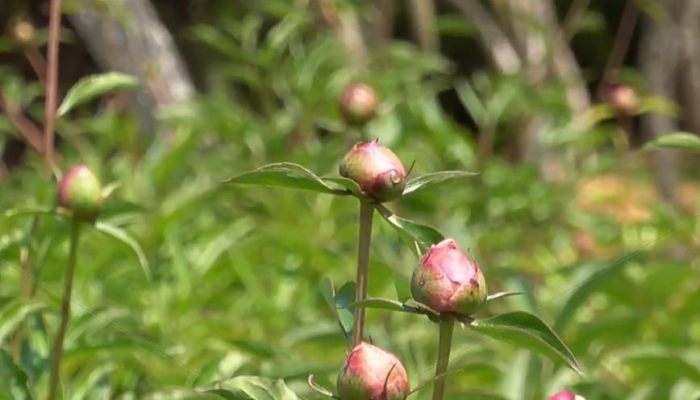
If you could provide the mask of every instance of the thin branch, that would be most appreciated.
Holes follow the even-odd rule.
[[[0,111],[6,114],[9,120],[15,127],[29,144],[36,150],[41,153],[43,152],[42,139],[42,135],[40,129],[37,127],[27,118],[23,114],[17,107],[5,101],[5,98],[0,90]]]
[[[585,10],[588,6],[591,0],[573,0],[571,4],[566,13],[561,26],[562,36],[568,40],[573,36],[573,32],[576,25],[579,21]]]
[[[50,9],[49,35],[48,44],[48,57],[47,79],[45,104],[44,149],[46,164],[49,170],[53,170],[55,166],[54,153],[54,127],[58,93],[58,83],[59,41],[61,17],[61,0],[51,0]]]
[[[623,11],[611,52],[601,77],[601,81],[598,86],[596,92],[596,97],[601,97],[605,88],[606,83],[613,80],[615,72],[620,68],[628,51],[633,34],[637,24],[639,12],[633,1],[628,0]]]
[[[513,45],[488,10],[481,5],[479,1],[471,0],[449,0],[465,17],[475,24],[479,32],[485,47],[490,53],[494,63],[502,73],[512,73],[517,72],[520,68],[522,63]]]

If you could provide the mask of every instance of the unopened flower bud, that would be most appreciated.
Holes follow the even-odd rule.
[[[356,182],[363,192],[369,196],[381,202],[391,200],[401,195],[405,187],[406,173],[403,165],[396,155],[389,149],[381,145],[377,139],[368,142],[356,144],[349,153],[345,156],[340,165],[339,170],[340,175],[351,179]]]
[[[71,211],[74,217],[79,219],[88,220],[95,218],[99,213],[102,203],[101,185],[98,179],[86,165],[79,165],[71,169],[61,180],[58,185],[58,199],[59,205]]]
[[[626,84],[616,84],[609,89],[608,100],[618,114],[625,116],[629,116],[635,113],[638,106],[638,99],[634,89],[630,86]]]
[[[368,343],[363,342],[356,346],[348,356],[337,380],[337,389],[340,400],[405,400],[410,390],[410,386],[404,366],[394,355]]]
[[[420,264],[413,272],[411,284],[411,291],[414,299],[441,313],[454,313],[462,315],[470,315],[477,311],[487,298],[487,289],[484,277],[477,263],[465,255],[458,247],[455,241],[451,239],[446,239],[436,245],[431,246],[430,250],[421,258]]]
[[[353,125],[362,125],[372,119],[376,114],[378,106],[378,97],[374,89],[367,85],[359,83],[355,83],[347,87],[342,94],[340,100],[340,110],[347,123]]]
[[[23,46],[28,46],[33,44],[35,39],[35,29],[33,25],[28,20],[24,19],[18,19],[12,26],[11,33],[13,37],[17,42]]]
[[[567,390],[563,390],[549,397],[548,400],[586,400],[582,397],[577,395],[571,391]]]

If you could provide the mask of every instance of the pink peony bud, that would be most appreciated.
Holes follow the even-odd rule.
[[[83,165],[79,165],[71,169],[61,180],[58,185],[58,199],[59,205],[71,211],[76,218],[88,220],[96,217],[100,210],[102,202],[102,198],[100,182],[87,166]]]
[[[410,387],[404,366],[394,355],[368,343],[362,342],[354,348],[348,356],[337,380],[337,391],[341,400],[404,400],[410,391]]]
[[[400,160],[391,150],[382,145],[377,139],[364,143],[357,143],[341,162],[339,169],[340,175],[351,179],[356,182],[365,194],[380,201],[388,201],[400,196],[405,187],[406,172]]]
[[[548,400],[576,400],[581,398],[572,392],[568,390],[563,390],[549,397]]]
[[[634,89],[630,86],[625,84],[616,84],[609,89],[608,96],[608,100],[618,114],[626,116],[633,115],[638,106],[638,99]]]
[[[362,125],[372,119],[376,114],[378,106],[378,97],[375,91],[370,86],[360,83],[355,83],[348,86],[341,95],[340,102],[340,110],[347,123],[353,125]]]
[[[487,295],[487,289],[485,280],[477,263],[462,253],[453,239],[445,239],[438,244],[431,246],[430,250],[421,258],[420,264],[414,271],[412,276],[411,287],[412,294],[415,300],[424,304],[441,313],[455,313],[463,315],[471,315],[485,302]]]

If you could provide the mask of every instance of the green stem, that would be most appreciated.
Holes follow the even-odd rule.
[[[454,328],[454,319],[443,319],[440,323],[438,354],[436,365],[434,387],[432,400],[442,400],[444,396],[445,386],[445,376],[448,368],[452,339]]]
[[[67,327],[70,317],[71,298],[74,272],[76,267],[78,246],[80,231],[80,221],[73,219],[71,227],[70,246],[68,263],[66,273],[64,279],[64,288],[62,301],[61,316],[60,324],[52,348],[51,355],[51,359],[48,400],[55,400],[57,392],[58,386],[60,367],[60,363],[63,353],[63,343]]]
[[[366,200],[361,200],[360,207],[360,223],[358,245],[358,257],[356,287],[355,301],[361,301],[365,299],[367,295],[367,284],[369,257],[369,251],[371,239],[372,225],[372,221],[374,210],[373,204]],[[363,334],[365,315],[365,311],[364,307],[355,307],[354,312],[353,343],[356,347],[363,339]]]

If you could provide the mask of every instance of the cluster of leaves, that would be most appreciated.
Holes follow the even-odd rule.
[[[317,282],[351,280],[356,230],[356,206],[344,196],[301,196],[293,192],[258,189],[218,189],[225,176],[266,163],[290,160],[326,174],[355,139],[339,135],[340,119],[330,101],[351,76],[332,34],[307,35],[312,29],[302,11],[291,9],[270,28],[254,21],[275,17],[261,14],[193,31],[193,37],[217,47],[221,62],[211,73],[213,91],[194,103],[164,112],[162,131],[144,152],[140,147],[134,118],[106,107],[95,113],[79,106],[57,124],[65,161],[85,160],[106,181],[123,183],[105,208],[103,221],[126,231],[140,243],[154,277],[145,279],[130,248],[96,231],[86,230],[75,285],[74,318],[67,335],[63,378],[65,397],[210,398],[194,390],[214,382],[235,395],[291,399],[310,396],[305,377],[313,373],[321,384],[332,386],[346,344],[337,331],[336,313],[347,314],[346,302],[336,305],[352,288],[340,287],[330,297],[327,283],[320,291]],[[418,220],[439,221],[439,230],[474,248],[488,278],[498,290],[525,293],[493,304],[489,311],[521,308],[551,322],[579,359],[585,375],[581,378],[566,368],[467,330],[457,335],[451,363],[459,367],[452,382],[454,396],[500,399],[541,398],[566,385],[590,399],[690,399],[700,391],[697,312],[700,302],[696,249],[700,220],[660,204],[649,205],[647,218],[629,221],[611,213],[578,207],[576,181],[585,181],[592,172],[613,171],[650,183],[650,174],[642,168],[626,169],[618,154],[596,148],[596,158],[576,173],[577,180],[558,185],[542,182],[532,164],[513,165],[495,157],[478,166],[483,173],[464,184],[411,195],[395,206],[396,213]],[[0,398],[30,398],[44,392],[49,345],[57,323],[61,280],[67,254],[68,227],[59,218],[0,218]],[[407,160],[417,160],[416,173],[445,169],[475,170],[475,154],[469,132],[443,112],[437,100],[449,65],[444,59],[424,54],[404,44],[394,44],[382,56],[382,68],[371,69],[366,78],[384,93],[391,93],[386,110],[367,129]],[[390,344],[417,382],[429,381],[435,354],[435,331],[409,313],[368,312],[369,336]],[[411,233],[411,226],[387,213],[388,224],[377,224],[370,293],[406,302],[406,280],[416,261],[414,253],[395,238],[394,227]],[[32,154],[2,182],[1,211],[23,206],[45,207],[54,203],[54,185],[42,177],[40,156]],[[532,96],[466,78],[474,95],[460,89],[463,100],[475,95],[486,106],[481,120],[508,141],[509,133],[499,127],[504,115],[496,94],[529,101]],[[41,120],[40,84],[3,69],[0,79],[4,94],[37,120]],[[24,262],[32,268],[31,301],[20,299],[21,271]],[[0,115],[1,143],[18,134],[4,115]],[[544,101],[527,112],[554,114],[557,108]],[[18,330],[25,332],[20,347],[12,341]],[[335,182],[322,181],[335,191],[344,189]],[[244,88],[230,97],[229,87]],[[503,79],[517,86],[517,76]]]

